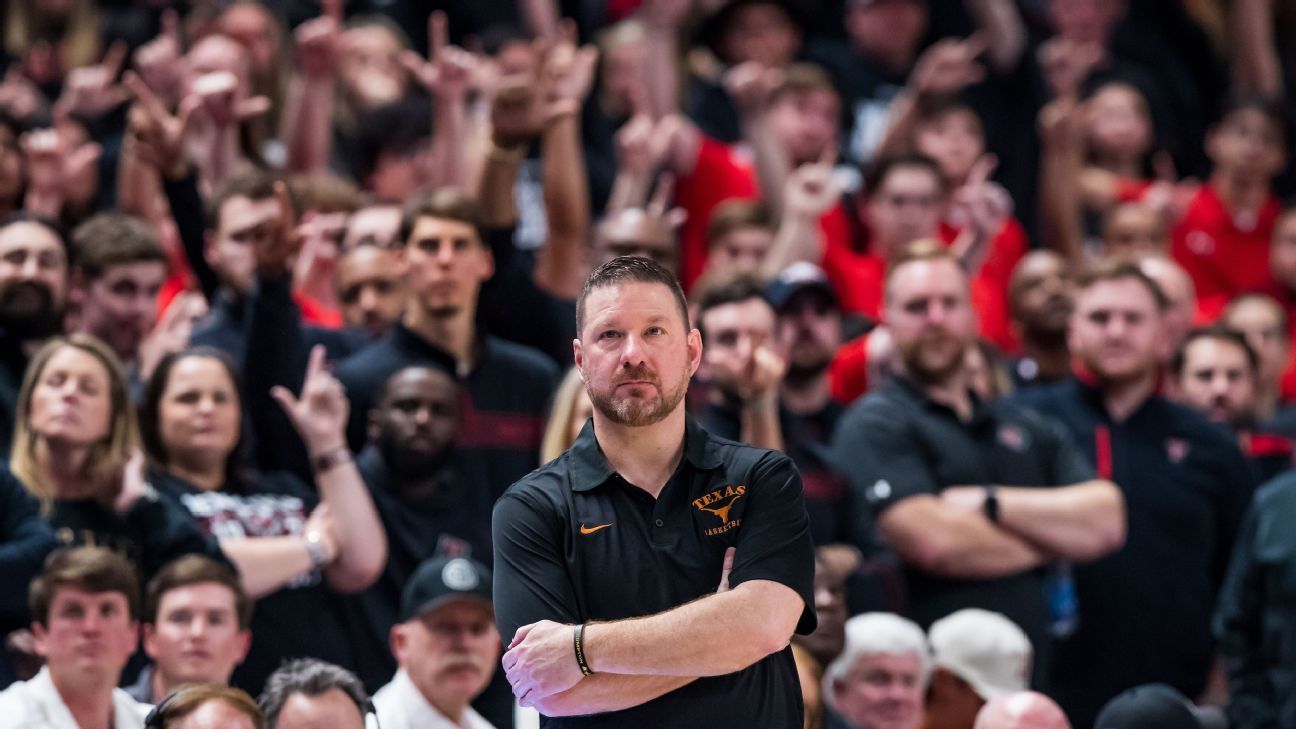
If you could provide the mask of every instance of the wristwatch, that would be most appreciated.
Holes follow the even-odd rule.
[[[323,545],[320,532],[311,530],[304,535],[306,547],[311,563],[312,570],[318,570],[328,565],[330,561]]]
[[[997,494],[997,487],[993,484],[988,483],[983,485],[985,490],[984,509],[984,513],[987,519],[993,523],[998,523],[1000,514],[1000,506]]]
[[[311,457],[311,465],[314,473],[319,474],[325,473],[335,467],[351,461],[352,457],[350,450],[345,447],[340,447],[315,456]]]

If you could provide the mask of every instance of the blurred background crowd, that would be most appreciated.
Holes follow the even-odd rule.
[[[248,726],[308,726],[311,711],[351,727],[376,714],[384,726],[525,726],[497,666],[501,648],[490,610],[491,506],[510,484],[571,446],[592,409],[572,360],[576,299],[592,267],[622,255],[648,256],[678,273],[706,348],[688,408],[713,434],[788,453],[800,469],[816,552],[817,632],[794,642],[809,728],[958,729],[1034,726],[1296,728],[1296,474],[1296,356],[1296,178],[1291,168],[1296,6],[1285,0],[244,0],[9,0],[0,14],[0,445],[8,460],[0,482],[0,727],[128,728],[186,683],[149,726],[181,726],[221,710]]]

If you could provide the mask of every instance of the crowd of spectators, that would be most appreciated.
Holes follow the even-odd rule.
[[[578,296],[591,269],[618,256],[650,257],[679,276],[704,346],[687,398],[690,416],[715,435],[788,454],[800,472],[815,553],[816,632],[793,640],[808,729],[1296,728],[1296,536],[1296,211],[1291,160],[1296,11],[1275,0],[535,0],[423,3],[410,0],[21,0],[0,7],[0,582],[0,728],[279,727],[526,727],[498,661],[513,636],[499,634],[492,609],[492,507],[510,485],[565,451],[588,425],[591,404],[573,356]]]

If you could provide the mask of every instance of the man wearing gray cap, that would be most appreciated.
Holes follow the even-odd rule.
[[[980,609],[963,609],[935,622],[928,633],[934,668],[929,688],[925,727],[929,729],[973,729],[977,714],[986,703],[1002,696],[1026,690],[1029,683],[1033,653],[1030,641],[1022,629],[1001,614]]]
[[[491,597],[491,573],[486,567],[467,558],[426,560],[409,580],[402,596],[400,622],[391,630],[391,648],[400,668],[392,680],[375,694],[373,701],[382,729],[493,729],[492,725],[468,705],[488,686],[500,654],[500,638],[495,625]]]

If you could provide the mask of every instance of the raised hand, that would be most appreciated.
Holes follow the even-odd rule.
[[[741,116],[745,118],[752,118],[761,114],[766,110],[774,90],[782,83],[785,74],[779,69],[766,67],[754,61],[748,61],[734,67],[725,73],[723,80],[726,91],[736,106]]]
[[[1105,52],[1101,45],[1094,43],[1079,43],[1056,36],[1040,45],[1037,58],[1046,79],[1055,96],[1074,99],[1078,98],[1081,85],[1093,70],[1103,59]]]
[[[321,0],[321,15],[303,23],[293,31],[297,69],[305,78],[315,80],[330,80],[336,70],[341,44],[341,28],[343,20],[342,0]]]
[[[598,57],[598,49],[592,45],[577,47],[577,27],[571,19],[564,19],[561,26],[563,40],[550,48],[545,55],[542,68],[543,84],[546,94],[544,115],[546,123],[566,114],[577,114],[592,86]]]
[[[289,195],[287,184],[283,181],[275,181],[274,186],[275,195],[278,205],[278,215],[266,223],[266,229],[258,231],[253,235],[253,253],[259,275],[268,278],[275,278],[288,272],[291,260],[300,248],[301,240],[297,232],[293,205]]]
[[[102,147],[95,142],[73,143],[66,133],[51,128],[30,131],[19,138],[19,146],[26,160],[28,180],[27,195],[28,212],[58,217],[66,200],[83,198],[87,189],[92,190],[97,183],[98,162],[102,154]]]
[[[188,343],[193,324],[208,312],[207,300],[197,291],[184,291],[177,295],[168,306],[159,321],[141,343],[139,350],[139,366],[141,379],[146,381],[151,377],[156,366],[165,355],[183,349]]]
[[[227,129],[244,121],[263,114],[269,111],[271,103],[266,96],[248,97],[240,86],[238,77],[227,71],[218,71],[203,75],[194,81],[191,91],[201,100],[195,110],[220,129]]]
[[[950,220],[956,224],[964,227],[964,234],[960,236],[954,247],[955,254],[961,258],[969,271],[977,271],[988,253],[992,240],[1002,228],[1013,209],[1013,202],[1006,190],[989,179],[997,164],[997,157],[988,153],[975,162],[964,185],[954,193]]]
[[[802,215],[816,220],[840,201],[844,190],[843,184],[834,171],[833,165],[837,156],[836,145],[829,144],[825,149],[818,161],[798,167],[789,177],[784,192],[784,209],[787,214]]]
[[[161,100],[141,77],[131,72],[126,72],[125,84],[135,96],[135,101],[128,113],[128,124],[126,143],[133,154],[168,178],[175,179],[183,176],[189,165],[185,155],[185,144],[193,115],[202,101],[196,96],[189,96],[181,102],[178,114],[171,114]]]
[[[167,104],[174,103],[180,96],[182,75],[181,54],[182,46],[179,15],[174,9],[166,9],[161,16],[161,29],[159,35],[136,50],[133,57],[133,67],[146,86]]]
[[[450,44],[448,38],[448,21],[445,12],[437,10],[430,14],[428,22],[429,59],[425,60],[412,50],[401,54],[401,62],[416,80],[440,101],[458,102],[465,99],[478,74],[479,59],[467,50]]]
[[[340,382],[329,373],[325,364],[325,351],[322,345],[317,345],[311,349],[300,399],[282,385],[272,388],[271,395],[283,409],[312,455],[322,454],[346,447],[345,431],[350,405]]]
[[[19,63],[10,63],[0,84],[0,108],[16,119],[26,119],[45,109],[46,100],[39,90],[23,73]]]
[[[130,93],[116,81],[128,54],[128,47],[123,41],[116,41],[106,52],[100,64],[73,69],[67,76],[61,96],[55,104],[54,109],[56,115],[66,114],[87,119],[99,118],[129,99]]]
[[[985,75],[985,69],[976,59],[986,50],[987,42],[981,34],[975,34],[966,39],[949,38],[939,41],[926,50],[917,60],[909,82],[914,92],[921,96],[955,93],[982,80]]]
[[[149,484],[144,475],[145,458],[142,450],[136,448],[132,453],[124,468],[120,487],[113,503],[114,511],[123,515],[129,512],[141,498],[154,493],[153,487]]]

